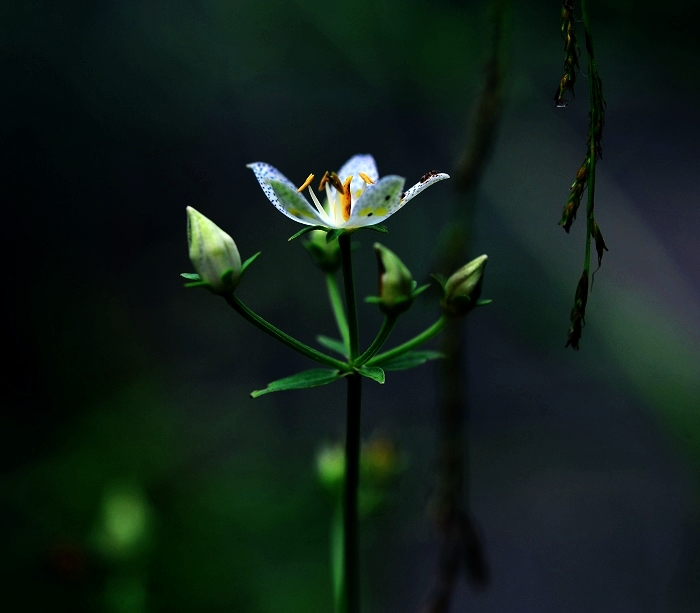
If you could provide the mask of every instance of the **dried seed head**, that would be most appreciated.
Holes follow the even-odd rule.
[[[579,350],[579,344],[582,333],[582,329],[585,325],[585,315],[588,293],[588,273],[585,269],[581,276],[576,290],[574,304],[571,313],[571,322],[568,333],[567,340],[565,347],[572,346],[575,350]]]

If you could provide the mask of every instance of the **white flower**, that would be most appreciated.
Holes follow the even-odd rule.
[[[404,192],[405,178],[391,174],[380,179],[373,156],[360,154],[353,157],[337,173],[326,173],[321,180],[319,188],[326,191],[327,200],[324,208],[310,186],[313,174],[298,188],[275,168],[268,164],[260,162],[249,164],[267,197],[280,212],[301,224],[336,229],[355,229],[381,223],[400,209],[409,201],[432,184],[450,177],[446,174],[433,171],[425,174],[417,184]],[[307,187],[314,203],[312,205],[301,193]]]

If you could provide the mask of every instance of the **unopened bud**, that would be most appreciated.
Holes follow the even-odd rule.
[[[209,219],[191,207],[187,207],[189,256],[194,267],[203,282],[205,282],[214,293],[223,294],[233,291],[237,285],[241,275],[241,261],[239,252],[232,238]]]
[[[397,315],[407,310],[411,305],[413,298],[414,283],[411,273],[399,258],[391,250],[376,242],[374,246],[379,268],[379,282],[378,303],[381,310],[387,315]]]
[[[341,261],[339,243],[337,239],[332,240],[328,243],[326,232],[319,230],[315,230],[310,233],[310,240],[305,243],[304,246],[310,254],[314,263],[324,272],[334,272],[339,268]]]
[[[446,314],[455,317],[464,316],[476,306],[482,291],[484,269],[487,261],[487,255],[483,255],[476,258],[454,273],[445,284],[442,305]]]

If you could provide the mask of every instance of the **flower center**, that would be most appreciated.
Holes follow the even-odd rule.
[[[343,183],[336,172],[326,171],[320,181],[318,187],[319,191],[326,190],[329,210],[325,211],[311,187],[311,183],[315,176],[312,172],[296,191],[300,193],[308,188],[312,199],[322,217],[327,217],[339,224],[348,221],[351,215],[353,200],[353,195],[351,191],[353,176],[349,175]],[[363,172],[358,172],[365,185],[354,193],[355,202],[359,199],[367,185],[374,184],[373,179]],[[337,203],[335,194],[330,190],[330,186],[334,187],[338,196]]]

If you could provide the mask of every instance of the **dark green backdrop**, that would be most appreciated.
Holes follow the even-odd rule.
[[[299,228],[269,205],[245,163],[268,161],[300,184],[309,173],[338,167],[354,153],[372,152],[382,173],[402,174],[411,184],[430,168],[451,171],[468,137],[470,110],[482,84],[490,30],[487,2],[427,1],[350,2],[73,0],[7,3],[0,11],[3,244],[3,408],[0,417],[0,509],[2,608],[11,611],[330,612],[328,553],[330,507],[314,479],[314,457],[319,445],[343,435],[343,386],[248,399],[249,392],[308,364],[248,326],[208,292],[183,290],[178,274],[189,269],[184,208],[191,204],[231,233],[244,256],[263,251],[239,291],[249,304],[305,341],[333,331],[322,282],[299,243],[285,240]],[[567,235],[556,225],[584,151],[587,109],[584,61],[577,100],[565,110],[551,104],[563,64],[557,1],[514,3],[509,12],[508,66],[502,121],[477,202],[474,255],[490,254],[484,296],[495,300],[470,321],[472,509],[482,530],[493,581],[481,594],[460,581],[453,611],[692,611],[700,601],[700,520],[697,483],[700,465],[700,315],[697,178],[700,165],[695,2],[672,3],[592,2],[590,9],[608,108],[603,160],[599,164],[596,215],[610,247],[590,298],[581,352],[564,350],[569,311],[583,253],[582,226]],[[387,508],[363,527],[364,596],[368,612],[414,611],[432,581],[438,548],[425,509],[436,469],[437,379],[432,366],[366,385],[363,433],[391,436],[402,448],[408,466]],[[392,218],[384,243],[399,254],[419,279],[426,276],[456,191],[443,181]],[[360,295],[375,292],[374,235],[364,234],[357,262]],[[431,323],[437,309],[425,301],[400,323],[398,338]],[[370,305],[362,306],[362,337],[368,342],[381,318]]]

